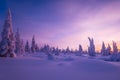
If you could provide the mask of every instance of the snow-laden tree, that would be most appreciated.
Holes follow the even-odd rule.
[[[25,53],[25,49],[24,42],[21,38],[21,54],[23,55]]]
[[[60,53],[60,49],[59,51],[58,46],[55,50],[55,55],[59,55]]]
[[[118,54],[112,54],[108,60],[111,61],[120,61],[120,53]]]
[[[56,51],[55,47],[52,47],[51,49],[52,53],[55,53]]]
[[[35,36],[33,35],[31,48],[32,53],[36,52],[36,45],[35,40]]]
[[[116,42],[113,41],[113,54],[119,53],[118,52],[118,50]]]
[[[70,53],[71,52],[68,46],[66,49],[66,53]]]
[[[89,43],[90,43],[88,48],[88,52],[90,56],[95,56],[95,47],[93,38],[88,37],[89,41]]]
[[[111,54],[111,48],[109,43],[106,50],[106,54],[107,56]]]
[[[25,45],[25,52],[30,53],[30,46],[28,40],[27,41]]]
[[[39,47],[36,43],[35,48],[36,52],[39,52]]]
[[[43,52],[47,55],[48,59],[49,60],[53,60],[54,58],[52,52],[53,54],[53,52],[52,48],[48,45],[45,44],[41,50]],[[55,49],[55,48],[53,48],[54,50],[54,54],[56,50]]]
[[[78,50],[74,51],[71,52],[74,53],[72,52],[76,53],[77,57],[78,56],[82,55],[83,51],[82,46],[80,44]]]
[[[81,55],[83,52],[82,45],[79,45],[79,50],[78,51]]]
[[[22,55],[24,52],[24,46],[23,41],[20,36],[19,30],[18,28],[15,36],[15,51],[17,55]]]
[[[58,48],[52,47],[50,48],[50,52],[51,52],[56,55],[60,55],[58,54],[62,53],[61,49],[60,49],[57,47]]]
[[[63,48],[61,52],[65,54],[66,50],[64,49]]]
[[[104,42],[102,42],[101,54],[105,56],[106,56],[106,48]]]
[[[43,52],[48,53],[52,51],[50,47],[50,46],[45,44],[41,50]]]
[[[113,52],[110,57],[109,60],[112,61],[120,61],[120,52],[118,52],[118,50],[116,42],[113,41]]]
[[[4,24],[2,34],[1,32],[2,38],[2,40],[0,44],[0,57],[15,57],[16,55],[14,51],[15,51],[15,44],[13,31],[12,26],[12,18],[10,9],[8,9],[8,12],[7,17]]]

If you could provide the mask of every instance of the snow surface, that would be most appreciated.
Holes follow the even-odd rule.
[[[0,80],[120,80],[120,62],[110,62],[102,60],[100,59],[102,58],[95,58],[87,56],[77,56],[70,54],[72,55],[62,55],[62,54],[58,56],[54,56],[54,59],[52,60],[48,60],[47,55],[46,55],[43,53],[36,53],[34,54],[29,54],[22,56],[14,58],[0,58]]]

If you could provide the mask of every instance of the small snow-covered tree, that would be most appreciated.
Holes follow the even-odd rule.
[[[66,53],[66,49],[62,49],[61,53],[67,54]]]
[[[36,52],[39,52],[39,47],[36,43],[35,48]]]
[[[32,53],[36,52],[36,45],[35,40],[35,36],[33,36],[32,41],[31,49]]]
[[[49,45],[47,45],[45,44],[43,48],[40,50],[43,52],[47,55],[48,59],[49,60],[53,60],[54,58],[51,52],[52,52],[52,50]]]
[[[93,37],[92,39],[89,37],[88,36],[89,42],[90,44],[88,48],[88,52],[90,56],[95,56],[95,47]]]
[[[55,47],[52,47],[51,49],[52,53],[55,53],[56,51]]]
[[[41,50],[43,50],[41,51],[47,53],[51,52],[51,50],[50,46],[45,44]]]
[[[14,50],[15,52],[15,44],[13,31],[12,26],[12,18],[10,9],[8,9],[8,14],[4,24],[2,34],[1,32],[2,38],[2,40],[0,44],[0,57],[15,57],[16,56]]]
[[[55,50],[55,55],[59,55],[60,51],[59,52],[58,46]]]
[[[118,53],[118,50],[116,42],[113,41],[113,53],[116,54]]]
[[[109,60],[112,61],[120,61],[120,52],[119,54],[116,42],[113,41],[113,52],[110,57]]]
[[[80,44],[79,46],[79,53],[82,54],[83,52],[82,46]]]
[[[30,53],[30,48],[28,40],[27,41],[25,45],[25,52]]]
[[[102,43],[101,54],[105,56],[106,54],[106,48],[104,42]]]
[[[72,51],[75,53],[76,53],[77,57],[78,56],[82,55],[83,51],[82,47],[83,46],[79,45],[79,49],[77,50],[74,51],[76,52]]]
[[[20,36],[20,35],[18,28],[15,36],[15,44],[16,42],[15,47],[15,51],[17,55],[22,55],[24,52],[24,46],[23,41]]]
[[[109,43],[106,50],[106,54],[107,56],[111,54],[111,48]]]
[[[22,53],[21,52],[21,47],[20,49],[21,43],[20,39],[21,41],[20,36],[18,28],[15,36],[15,44],[16,42],[15,48],[15,52],[18,54]]]
[[[70,53],[70,50],[68,46],[66,49],[66,53]]]
[[[21,38],[21,54],[23,55],[25,53],[25,49],[24,42]]]

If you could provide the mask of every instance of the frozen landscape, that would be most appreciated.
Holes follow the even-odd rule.
[[[0,0],[0,29],[1,33],[0,42],[0,80],[120,80],[120,39],[119,37],[120,33],[119,29],[120,25],[120,1],[118,0],[114,1],[110,0],[68,0],[70,1],[64,0],[20,0],[20,2],[17,0]],[[7,9],[7,15],[4,19],[4,14]],[[14,13],[11,13],[11,10],[8,6],[11,6],[13,10],[12,11]],[[3,18],[5,22],[2,22]]]
[[[48,57],[43,53],[37,53],[33,54],[28,54],[24,56],[13,58],[0,58],[0,80],[120,80],[120,62],[110,62],[102,60],[100,56],[99,56],[95,58],[90,57],[86,56],[80,56],[70,55],[66,55],[54,56],[54,59],[50,60],[48,60]]]

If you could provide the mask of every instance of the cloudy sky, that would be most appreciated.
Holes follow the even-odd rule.
[[[89,46],[88,36],[94,38],[94,41],[96,46],[96,50],[98,50],[101,46],[103,40],[106,44],[110,43],[111,44],[113,40],[117,42],[119,47],[120,39],[120,0],[0,0],[0,30],[2,29],[2,25],[3,25],[7,10],[8,7],[11,8],[13,21],[13,28],[15,32],[17,28],[19,28],[21,35],[25,42],[27,40],[31,41],[32,36],[35,35],[37,43],[41,45],[45,43],[54,46],[61,48],[65,48],[68,46],[73,49],[78,48],[78,44],[82,45],[84,49],[87,49],[88,44]]]

